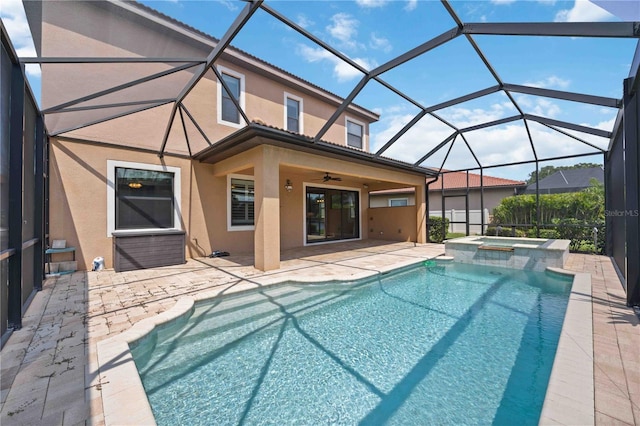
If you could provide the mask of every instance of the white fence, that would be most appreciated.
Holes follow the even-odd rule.
[[[452,209],[450,210],[445,210],[445,218],[448,218],[450,222],[449,228],[449,232],[462,233],[466,233],[466,225],[467,219],[465,210],[458,210]],[[481,234],[482,210],[469,210],[469,218],[468,222],[471,223],[469,230],[470,235]],[[489,220],[489,209],[484,209],[484,224],[485,233],[488,226]],[[428,216],[442,217],[442,211],[430,211]],[[452,222],[466,222],[464,223],[451,223]]]

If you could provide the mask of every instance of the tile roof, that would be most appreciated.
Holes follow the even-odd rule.
[[[539,192],[544,193],[576,192],[589,187],[591,183],[591,179],[597,179],[599,182],[604,183],[604,172],[602,167],[593,167],[591,168],[584,168],[560,170],[538,181]],[[536,187],[535,183],[528,185],[523,193],[535,193]]]
[[[443,173],[437,181],[429,186],[429,191],[442,190],[443,181],[444,183],[444,189],[458,189],[467,187],[467,172],[447,172],[443,169]],[[482,179],[483,187],[507,187],[524,186],[526,182],[490,176],[483,174]],[[473,173],[469,172],[469,188],[480,188],[480,174]]]

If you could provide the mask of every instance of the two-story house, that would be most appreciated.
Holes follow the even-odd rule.
[[[414,187],[417,200],[411,212],[395,219],[405,231],[398,238],[425,243],[425,179],[432,171],[369,154],[369,124],[379,119],[378,114],[351,103],[336,120],[330,121],[344,99],[230,45],[218,50],[220,41],[135,2],[86,1],[62,2],[25,2],[39,57],[65,59],[42,61],[42,108],[50,141],[49,170],[49,240],[63,239],[77,248],[79,268],[90,268],[93,257],[103,256],[107,267],[125,270],[185,262],[184,258],[205,256],[215,250],[253,254],[257,269],[279,269],[281,249],[375,236],[369,222],[376,221],[375,212],[369,210],[368,191],[404,187]],[[321,138],[310,138],[325,128]]]

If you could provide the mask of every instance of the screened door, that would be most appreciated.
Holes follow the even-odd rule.
[[[354,191],[340,190],[324,188],[307,188],[306,197],[306,221],[307,243],[359,238],[359,201],[358,193]]]

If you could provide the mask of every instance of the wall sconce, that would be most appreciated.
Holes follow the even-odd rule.
[[[291,179],[287,179],[285,184],[284,187],[287,192],[291,192],[293,188],[292,184],[290,180]]]
[[[131,188],[134,189],[138,189],[142,187],[142,184],[139,182],[131,182],[127,185]]]

